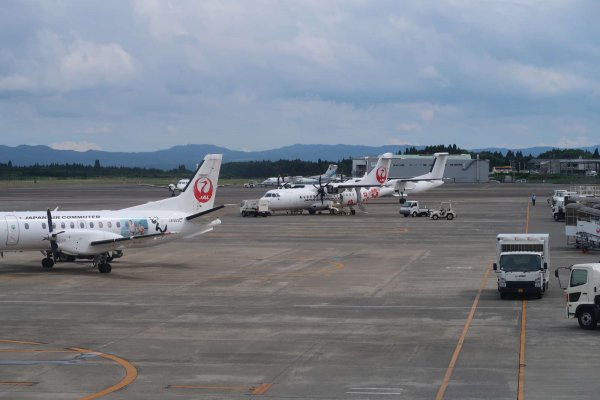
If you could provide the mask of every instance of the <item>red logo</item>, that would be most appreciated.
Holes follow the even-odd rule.
[[[387,172],[385,168],[384,167],[380,167],[376,172],[376,180],[381,184],[382,184],[386,181],[387,177]]]
[[[596,233],[600,234],[600,228],[597,228],[596,231]]]
[[[213,186],[212,181],[208,178],[198,178],[195,182],[193,191],[194,195],[198,202],[202,203],[206,203],[212,198],[213,194]]]
[[[370,190],[370,194],[371,198],[377,198],[379,195],[379,190],[376,188],[371,188]]]

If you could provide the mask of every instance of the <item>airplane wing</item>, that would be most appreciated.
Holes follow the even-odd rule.
[[[169,233],[155,233],[157,234],[152,234],[137,236],[124,237],[111,239],[93,241],[89,244],[92,246],[96,246],[110,244],[119,242],[130,241],[142,242],[150,239],[154,240],[156,237],[161,236],[168,234]]]
[[[240,207],[236,204],[224,204],[205,211],[185,217],[187,221],[190,221],[204,223],[208,223],[214,220],[219,218],[224,215],[231,213],[233,211],[233,207]]]

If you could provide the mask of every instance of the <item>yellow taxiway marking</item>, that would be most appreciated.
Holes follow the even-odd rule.
[[[263,383],[252,391],[251,394],[256,395],[262,395],[266,393],[273,385],[272,383]]]
[[[2,339],[0,339],[0,343],[20,344],[23,345],[41,345],[45,343],[37,342],[21,341]]]
[[[435,398],[437,400],[441,400],[443,399],[459,355],[461,351],[467,334],[471,326],[478,303],[482,292],[486,285],[490,273],[492,269],[492,265],[490,264],[487,269],[481,282],[478,291],[471,307],[469,315],[465,324],[461,335],[457,344],[449,365],[447,369],[441,385]]]
[[[96,399],[119,390],[131,384],[137,378],[137,369],[128,361],[120,357],[114,355],[91,350],[82,348],[71,348],[72,350],[84,353],[94,354],[98,356],[115,362],[125,369],[125,377],[118,383],[91,395],[81,398],[81,400],[87,400]]]

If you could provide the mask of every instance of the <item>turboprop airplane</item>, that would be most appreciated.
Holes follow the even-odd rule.
[[[320,175],[313,176],[307,177],[301,177],[301,176],[293,178],[294,184],[314,184],[327,183],[331,181],[336,178],[337,165],[331,163],[328,168],[324,174]]]
[[[41,251],[45,256],[42,260],[42,267],[51,269],[57,260],[72,261],[76,258],[90,258],[101,273],[109,273],[111,269],[110,261],[116,257],[120,257],[124,248],[148,247],[181,238],[191,238],[210,231],[221,222],[219,218],[224,212],[225,205],[214,207],[214,203],[222,159],[222,154],[208,154],[181,195],[118,210],[68,211],[8,212],[0,212],[0,253],[15,251]]]
[[[345,190],[340,193],[339,204],[341,207],[358,205],[364,211],[363,205],[368,201],[379,197],[396,196],[400,196],[400,203],[405,203],[405,192],[419,193],[439,186],[443,184],[443,179],[448,153],[435,153],[433,163],[429,173],[409,178],[396,178],[385,181],[383,185],[377,186],[356,188],[355,190]],[[355,179],[351,182],[361,181]]]
[[[295,211],[308,210],[309,213],[313,214],[318,211],[331,209],[340,198],[338,194],[332,194],[331,187],[349,189],[354,188],[369,187],[377,185],[381,186],[386,182],[392,155],[391,153],[384,153],[379,159],[374,169],[363,178],[349,180],[345,182],[328,184],[326,187],[320,183],[319,186],[315,185],[295,185],[289,188],[277,189],[270,190],[260,199],[268,201],[269,205],[269,211],[273,212],[280,211]]]

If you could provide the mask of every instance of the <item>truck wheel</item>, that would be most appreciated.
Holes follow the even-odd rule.
[[[581,328],[590,330],[595,329],[597,325],[597,321],[595,313],[592,309],[587,308],[580,311],[578,315],[578,323]]]
[[[454,215],[452,214],[448,214],[447,216],[447,220],[452,220],[454,217]]]
[[[417,213],[415,210],[412,214],[412,217],[417,217]]]
[[[410,215],[405,213],[403,215],[404,217],[408,217]]]
[[[433,220],[437,220],[438,219],[438,215],[433,215],[432,218]]]
[[[245,211],[242,212],[242,217],[247,217],[247,212]]]

